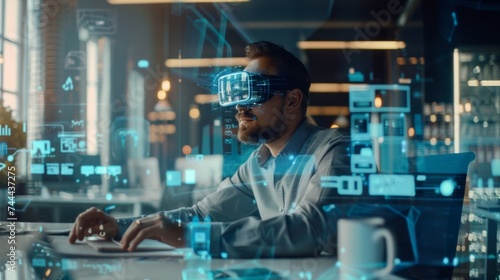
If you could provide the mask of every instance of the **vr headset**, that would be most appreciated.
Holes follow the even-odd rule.
[[[244,71],[224,75],[218,78],[218,90],[219,102],[221,106],[229,106],[238,104],[243,105],[248,105],[265,102],[273,97],[273,95],[280,93],[282,91],[292,89],[296,87],[296,83],[289,79],[284,77],[252,73]]]

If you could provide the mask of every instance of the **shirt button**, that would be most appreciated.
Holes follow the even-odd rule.
[[[280,212],[284,212],[284,209],[282,208],[279,209]]]

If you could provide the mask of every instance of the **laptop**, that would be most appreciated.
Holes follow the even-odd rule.
[[[98,238],[87,238],[85,241],[88,246],[95,250],[99,252],[110,253],[115,252],[124,252],[119,241],[113,240],[109,240]],[[145,239],[136,248],[135,252],[142,252],[165,251],[171,251],[176,249],[172,246],[153,239]]]
[[[415,176],[415,196],[395,196],[365,197],[363,202],[353,206],[349,215],[356,216],[382,216],[386,221],[386,226],[392,231],[396,238],[397,252],[394,274],[407,279],[451,279],[453,275],[453,269],[462,262],[456,257],[456,248],[458,239],[466,182],[468,166],[475,157],[473,152],[427,156],[409,160],[409,173]]]
[[[146,239],[139,246],[138,250],[131,252],[122,252],[120,245],[116,244],[111,241],[97,240],[77,242],[76,244],[69,244],[66,236],[60,236],[48,235],[43,232],[40,232],[31,236],[27,236],[21,248],[23,253],[18,256],[24,258],[18,262],[18,266],[27,266],[27,269],[18,268],[19,271],[32,271],[32,275],[24,277],[21,274],[17,279],[63,279],[67,280],[72,279],[81,279],[82,275],[86,278],[93,275],[102,274],[103,267],[107,268],[110,275],[114,271],[120,271],[122,267],[121,259],[126,258],[149,258],[153,257],[166,258],[181,258],[184,256],[182,252],[177,250],[173,247],[155,240]]]

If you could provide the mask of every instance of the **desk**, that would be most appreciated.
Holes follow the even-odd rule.
[[[151,210],[148,213],[144,211],[144,205],[149,205],[151,209],[157,209],[159,204],[159,196],[143,195],[129,195],[123,194],[115,194],[107,200],[104,195],[96,196],[92,198],[82,195],[70,195],[70,194],[55,196],[16,196],[16,208],[23,221],[38,222],[42,221],[47,222],[73,222],[73,219],[80,213],[93,206],[102,209],[113,204],[116,208],[110,213],[117,218],[123,217],[138,216],[144,214],[151,214]]]
[[[73,278],[80,279],[148,279],[188,280],[208,279],[207,272],[217,269],[256,268],[266,268],[279,274],[281,277],[263,277],[251,279],[321,279],[328,280],[337,278],[338,272],[335,258],[327,258],[323,257],[309,258],[251,259],[215,259],[207,260],[193,254],[190,249],[182,249],[185,258],[69,258],[62,258],[61,263],[50,264],[54,266],[58,265],[67,268]],[[29,268],[26,264],[26,253],[18,250],[17,257],[24,259],[18,262],[15,273],[10,271],[5,271],[0,275],[0,279],[32,279]],[[18,224],[27,229],[33,229],[42,226],[47,229],[61,229],[68,228],[70,224],[58,224],[54,226],[50,224]],[[16,237],[19,247],[26,246],[30,239],[30,235],[20,235]],[[4,244],[8,236],[0,236],[0,244]],[[387,277],[386,279],[402,279],[397,277]]]

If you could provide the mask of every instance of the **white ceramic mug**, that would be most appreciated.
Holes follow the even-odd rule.
[[[340,274],[340,279],[367,279],[376,278],[390,274],[394,267],[394,262],[396,251],[395,240],[393,234],[387,229],[383,227],[384,223],[384,219],[379,217],[370,217],[372,218],[349,219],[338,219],[338,255]],[[384,249],[384,238],[386,247]],[[386,257],[384,260],[384,253]]]

